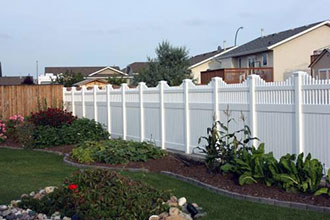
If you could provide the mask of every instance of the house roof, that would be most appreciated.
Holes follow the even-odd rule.
[[[121,70],[123,71],[122,72],[129,74],[130,71],[132,71],[132,73],[138,73],[143,69],[147,67],[149,62],[134,62],[130,64],[125,68]]]
[[[190,64],[190,67],[188,68],[192,68],[201,64],[209,60],[226,53],[235,48],[233,47],[227,47],[229,48],[217,50],[201,54],[199,54],[190,58],[189,60]]]
[[[191,66],[195,64],[200,63],[202,61],[214,56],[215,55],[220,53],[224,50],[222,48],[221,50],[217,50],[201,54],[196,55],[190,58],[189,61],[189,62]]]
[[[108,81],[107,80],[101,79],[88,79],[81,81],[74,84],[72,85],[77,86],[81,86],[91,82],[97,81],[102,83],[106,83],[107,85]]]
[[[84,76],[86,77],[93,73],[97,72],[106,68],[108,67],[106,66],[99,66],[97,67],[45,67],[45,73],[52,73],[55,75],[56,75],[67,72],[80,73]],[[110,68],[120,71],[120,68],[117,66],[110,66]]]
[[[5,77],[0,77],[0,85],[21,85],[24,81],[27,76],[22,77],[20,76],[3,76]]]
[[[309,66],[310,67],[314,66],[325,54],[329,53],[330,55],[330,48],[326,48],[328,49],[324,49],[317,57]]]
[[[330,21],[321,21],[323,22],[319,22],[299,27],[276,33],[257,38],[247,43],[240,46],[225,54],[221,56],[221,58],[234,57],[246,55],[254,53],[263,52],[271,49],[294,38],[299,36],[320,26],[325,24],[328,25],[330,24]]]

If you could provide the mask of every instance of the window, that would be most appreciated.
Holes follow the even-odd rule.
[[[320,69],[319,68],[318,73],[316,77],[317,79],[322,80],[330,79],[330,69]]]
[[[268,56],[265,52],[262,56],[262,58],[263,66],[267,66],[268,62],[268,58],[267,60]]]
[[[242,68],[241,62],[242,60],[240,57],[238,60],[238,67],[241,68]]]
[[[250,68],[254,68],[255,66],[255,57],[249,57],[248,60],[248,67]]]

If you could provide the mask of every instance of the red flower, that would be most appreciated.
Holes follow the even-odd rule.
[[[76,190],[78,186],[77,184],[72,184],[68,186],[68,189],[71,190]]]

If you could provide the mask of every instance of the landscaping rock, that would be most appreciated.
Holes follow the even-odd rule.
[[[161,218],[157,215],[153,215],[149,217],[149,220],[158,220]]]
[[[55,189],[57,187],[51,186],[47,186],[49,187],[45,187],[45,190],[46,194],[52,193]]]
[[[187,220],[185,218],[179,215],[174,215],[176,216],[169,216],[164,219],[166,220]]]
[[[185,197],[181,197],[178,201],[178,205],[181,206],[185,205],[187,201]]]
[[[169,210],[169,215],[172,216],[179,215],[180,214],[180,210],[179,209],[175,207],[171,207]]]

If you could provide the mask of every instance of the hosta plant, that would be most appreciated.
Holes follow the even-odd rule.
[[[330,196],[330,189],[326,187],[323,187],[321,188],[314,193],[314,195],[319,195],[326,194]],[[329,168],[327,175],[327,177],[326,181],[329,185],[330,183],[330,170]]]

